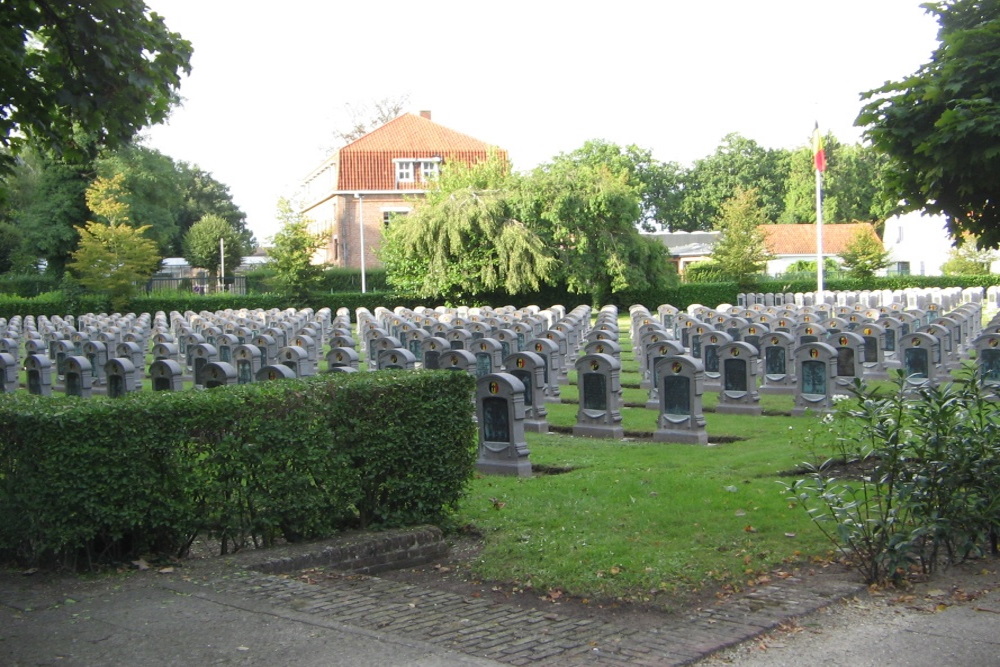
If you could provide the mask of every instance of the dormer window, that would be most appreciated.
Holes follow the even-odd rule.
[[[397,183],[414,181],[414,162],[410,160],[395,160],[396,170],[396,179]]]
[[[421,161],[421,180],[425,182],[435,181],[439,175],[439,161]]]
[[[439,177],[441,157],[418,157],[416,158],[397,158],[393,160],[394,164],[397,184],[418,182],[427,183],[435,181]]]

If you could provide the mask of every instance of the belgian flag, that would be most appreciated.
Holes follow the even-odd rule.
[[[814,157],[814,163],[816,171],[820,172],[824,172],[826,168],[826,160],[822,136],[819,129],[817,120],[812,138],[812,145]]]

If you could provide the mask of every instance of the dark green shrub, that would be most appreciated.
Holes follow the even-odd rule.
[[[862,472],[856,476],[846,476],[824,466],[815,467],[810,475],[788,486],[793,501],[803,505],[830,540],[846,552],[869,584],[902,579],[915,568],[929,574],[939,566],[997,550],[1000,503],[1000,405],[988,399],[991,390],[983,387],[971,371],[958,381],[906,394],[903,379],[897,380],[897,391],[881,396],[858,382],[836,438],[840,460],[853,461]]]
[[[467,374],[440,372],[380,372],[261,383],[201,391],[135,393],[121,399],[49,397],[16,394],[0,396],[0,517],[0,559],[79,566],[99,561],[124,560],[150,552],[183,553],[199,532],[220,538],[224,552],[247,545],[325,536],[345,527],[406,525],[442,521],[460,498],[472,474],[476,449],[471,397],[474,380]]]

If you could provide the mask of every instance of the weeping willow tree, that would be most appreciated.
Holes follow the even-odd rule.
[[[502,291],[512,295],[538,290],[543,285],[564,285],[569,291],[589,295],[594,306],[608,303],[613,293],[661,287],[676,281],[663,245],[637,233],[642,214],[640,190],[629,181],[629,174],[598,159],[584,160],[565,155],[524,175],[510,173],[507,163],[495,156],[475,166],[448,165],[443,171],[437,188],[409,215],[395,220],[384,239],[380,257],[387,269],[389,282],[398,289],[459,301],[483,293]]]
[[[423,296],[461,300],[474,295],[502,290],[510,294],[533,291],[554,278],[557,259],[534,228],[524,223],[519,213],[524,211],[524,180],[511,173],[506,163],[494,153],[487,161],[472,166],[456,163],[443,169],[437,185],[411,214],[396,218],[386,233],[379,256],[386,268],[390,284],[398,289],[415,292]]]

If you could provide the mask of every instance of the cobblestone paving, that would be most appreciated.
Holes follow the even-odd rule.
[[[284,577],[245,571],[233,576],[208,578],[205,585],[298,612],[317,615],[325,620],[425,641],[456,651],[513,665],[685,665],[768,631],[793,618],[800,617],[865,589],[860,584],[829,575],[784,578],[744,595],[732,597],[680,617],[666,617],[661,628],[637,629],[596,619],[561,616],[557,611],[524,610],[512,605],[463,596],[459,594],[356,574],[324,579],[320,585]]]

